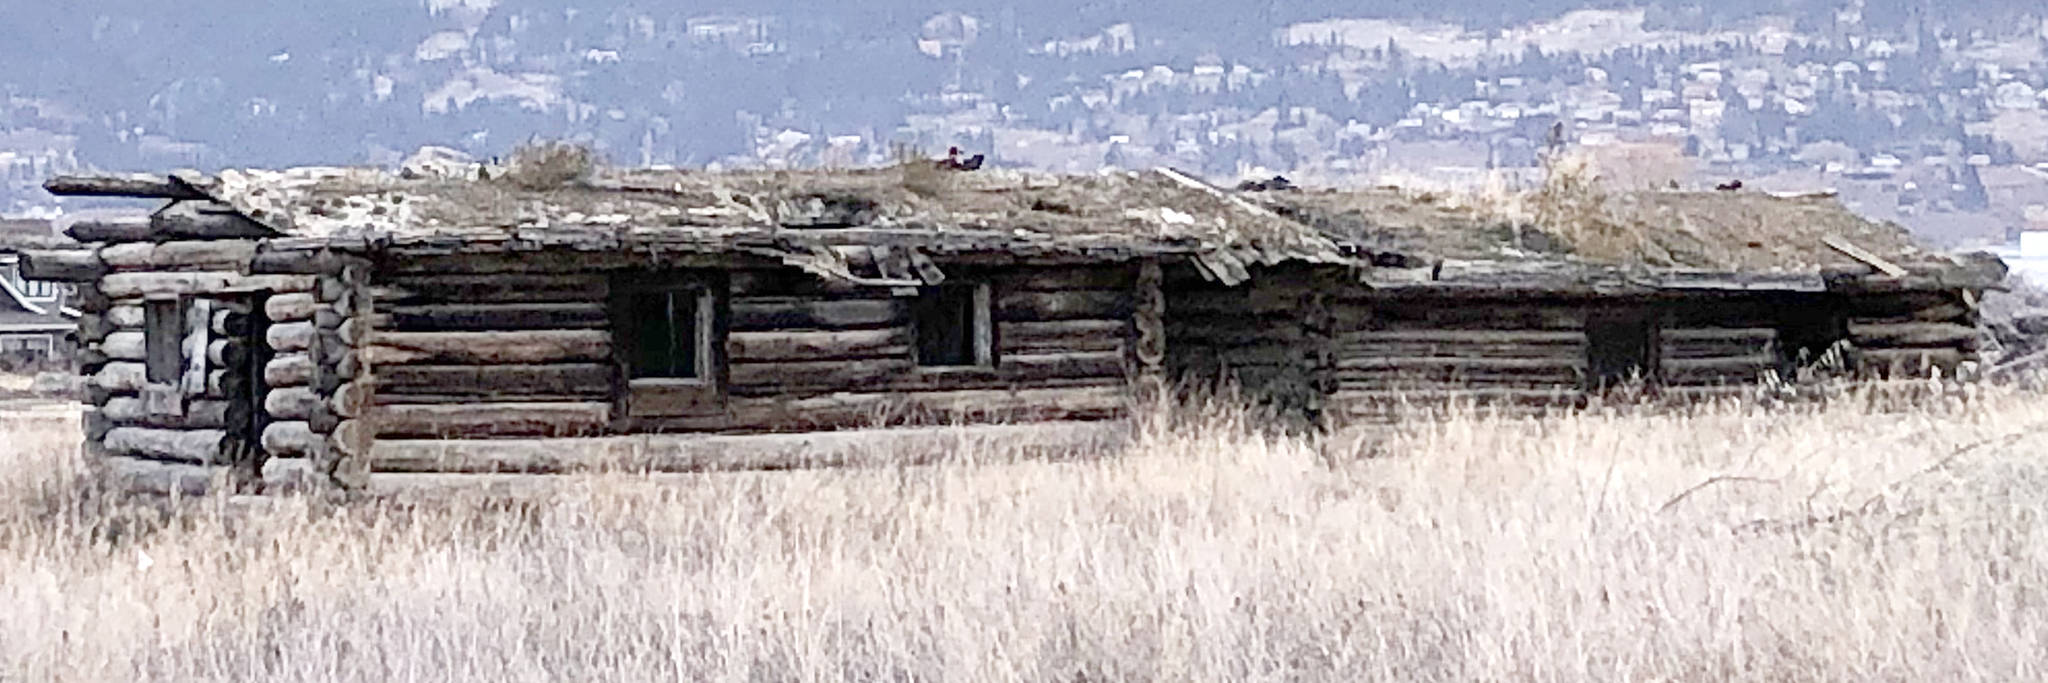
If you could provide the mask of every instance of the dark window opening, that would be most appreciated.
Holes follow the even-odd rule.
[[[708,374],[705,364],[709,357],[708,340],[710,307],[706,291],[701,289],[678,289],[634,293],[629,298],[627,310],[633,333],[630,345],[629,366],[632,378],[704,379]]]
[[[151,383],[165,383],[178,381],[183,369],[182,347],[185,334],[185,306],[183,300],[146,301],[144,310],[146,378]]]
[[[933,367],[989,366],[993,364],[992,324],[989,318],[989,291],[986,285],[948,285],[921,289],[915,303],[914,315],[917,361],[920,366]]]
[[[1652,362],[1655,339],[1654,329],[1648,316],[1637,314],[1606,314],[1591,316],[1587,322],[1588,380],[1592,389],[1599,390],[1617,386],[1635,379],[1649,379],[1655,371]]]

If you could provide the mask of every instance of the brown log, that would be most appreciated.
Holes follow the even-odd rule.
[[[1072,291],[1048,292],[1008,291],[1000,294],[994,303],[994,318],[999,321],[1041,321],[1087,319],[1113,319],[1129,316],[1132,296],[1126,291]]]
[[[101,288],[109,296],[115,298],[162,298],[199,294],[236,294],[262,291],[283,292],[309,291],[313,285],[312,278],[305,276],[279,275],[244,275],[232,272],[196,271],[192,272],[142,272],[112,273],[101,279]]]
[[[1122,320],[1081,320],[1030,322],[1004,322],[997,325],[997,339],[1003,353],[1113,351],[1120,350],[1129,331],[1129,324]]]
[[[392,405],[379,407],[371,419],[378,437],[480,438],[498,436],[568,436],[598,434],[605,430],[611,419],[611,403],[585,402],[581,403],[478,403],[451,405]]]
[[[328,401],[327,406],[338,418],[356,418],[366,416],[379,388],[367,382],[348,382],[339,386]]]
[[[362,352],[364,362],[379,368],[404,364],[534,364],[580,362],[607,362],[611,360],[610,332],[604,331],[549,331],[518,332],[380,333]]]
[[[1452,388],[1374,390],[1344,389],[1331,394],[1331,402],[1343,408],[1355,409],[1364,405],[1378,405],[1412,403],[1450,403],[1467,402],[1484,403],[1501,402],[1568,405],[1583,402],[1584,394],[1576,388],[1540,388],[1456,387]]]
[[[226,433],[220,430],[178,430],[135,427],[117,427],[109,431],[103,441],[109,453],[143,458],[200,464],[213,464],[221,461]]]
[[[320,306],[313,295],[309,293],[290,293],[274,295],[265,300],[265,311],[268,318],[274,323],[310,321]]]
[[[271,350],[281,353],[308,351],[315,341],[315,327],[309,321],[271,325],[266,333],[266,341]]]
[[[310,356],[302,352],[276,354],[264,368],[264,379],[266,384],[272,387],[283,387],[306,386],[311,384],[314,368]]]
[[[140,361],[145,360],[147,352],[145,336],[143,332],[122,331],[109,334],[98,343],[99,349],[109,360],[119,360]]]
[[[597,303],[514,303],[510,304],[437,304],[388,307],[370,319],[375,328],[399,331],[498,331],[603,328],[610,323],[605,305]]]
[[[314,432],[308,423],[301,421],[271,422],[264,430],[260,439],[261,445],[270,456],[280,458],[307,457],[314,453],[317,444],[321,443],[325,437]]]
[[[1016,354],[1000,357],[999,364],[1003,371],[1019,378],[1123,377],[1123,354],[1118,351],[1096,352]]]
[[[1505,358],[1550,359],[1561,361],[1583,360],[1587,351],[1581,346],[1565,344],[1494,344],[1452,343],[1435,344],[1424,342],[1365,342],[1361,343],[1339,343],[1334,351],[1338,358],[1403,357],[1430,358]]]
[[[763,363],[733,363],[728,368],[728,384],[737,391],[744,387],[758,387],[778,391],[800,391],[810,389],[855,388],[885,381],[911,373],[916,365],[907,358],[884,359]]]
[[[1187,315],[1254,315],[1292,313],[1298,311],[1301,299],[1309,294],[1308,288],[1264,285],[1256,281],[1245,287],[1186,291],[1176,290],[1170,294],[1167,309],[1172,316]]]
[[[205,240],[255,238],[275,236],[276,232],[236,212],[230,207],[215,202],[186,200],[172,203],[151,216],[152,228],[158,237],[166,239],[196,239]]]
[[[127,397],[116,397],[110,399],[101,411],[105,418],[116,425],[182,429],[223,429],[229,423],[230,403],[225,401],[188,401],[183,416],[174,416],[154,414],[147,410],[142,399]]]
[[[212,491],[217,477],[225,477],[225,468],[124,457],[106,457],[95,464],[96,473],[104,490],[136,495],[179,497],[202,497]]]
[[[377,378],[379,392],[395,396],[418,394],[485,396],[536,395],[583,395],[606,396],[612,394],[616,369],[610,364],[583,363],[578,364],[524,365],[392,365],[379,370]]]
[[[605,301],[609,295],[608,282],[603,276],[588,274],[533,275],[525,274],[483,275],[399,276],[391,278],[387,284],[370,287],[368,291],[380,310],[386,306],[531,302],[589,303]]]
[[[307,420],[317,405],[322,401],[322,397],[314,393],[309,387],[292,387],[270,390],[265,397],[264,407],[267,414],[274,420]]]
[[[1460,344],[1540,345],[1584,346],[1587,342],[1585,334],[1580,331],[1492,330],[1360,330],[1340,333],[1337,338],[1344,343],[1405,343]]]
[[[730,329],[736,332],[782,330],[825,330],[871,328],[900,324],[903,309],[892,299],[858,299],[836,300],[749,298],[733,300],[730,312]]]
[[[1584,367],[1585,361],[1581,358],[1512,358],[1364,357],[1340,359],[1337,364],[1339,369],[1358,370],[1454,369],[1476,370],[1548,372],[1558,370],[1577,370]]]
[[[331,259],[321,251],[312,249],[278,249],[261,248],[249,259],[248,268],[250,272],[260,274],[296,274],[311,275],[325,272],[331,268]]]
[[[150,240],[155,234],[148,217],[134,217],[97,220],[89,219],[75,222],[64,231],[66,235],[77,241],[84,243],[104,242],[115,243]]]
[[[74,282],[88,282],[96,280],[107,271],[107,267],[93,249],[66,249],[62,250],[20,250],[19,255],[19,271],[21,276],[28,279]]]
[[[340,423],[329,436],[329,441],[338,455],[344,458],[358,458],[370,456],[375,443],[375,437],[371,424],[364,420],[347,420]]]
[[[1047,389],[925,392],[841,393],[805,398],[736,398],[731,402],[732,428],[781,430],[870,426],[908,422],[945,422],[960,421],[1098,419],[1121,416],[1127,407],[1128,393],[1123,386]]]
[[[1131,429],[1121,422],[1054,422],[1013,425],[974,425],[780,434],[730,435],[661,435],[533,440],[383,440],[370,447],[374,472],[473,472],[568,473],[606,471],[643,472],[699,472],[873,465],[902,466],[940,461],[964,452],[1000,452],[1020,457],[1069,457],[1112,452],[1128,443]],[[473,477],[458,479],[467,485],[458,490],[475,492],[483,482]],[[520,482],[545,482],[553,478],[526,476]]]
[[[1774,355],[1764,354],[1713,358],[1669,359],[1660,362],[1660,371],[1667,379],[1710,377],[1743,376],[1753,378],[1764,370],[1776,367],[1778,360]]]
[[[1848,328],[1849,337],[1858,347],[1867,348],[1924,347],[1952,347],[1966,349],[1976,349],[1981,336],[1980,330],[1972,326],[1947,323],[1899,323],[1869,324],[1852,322]]]
[[[45,182],[43,188],[51,194],[61,196],[127,197],[190,200],[207,199],[206,195],[186,183],[162,175],[146,174],[108,175],[59,175]]]
[[[1939,347],[1935,348],[1856,349],[1851,356],[1862,370],[1884,373],[1897,371],[1916,374],[1937,367],[1945,372],[1953,372],[1962,362],[1975,359],[1975,355],[1955,348]]]
[[[148,383],[145,364],[137,362],[109,362],[92,379],[91,384],[112,393],[119,394],[136,394]]]
[[[734,362],[819,361],[841,359],[884,358],[908,358],[910,354],[910,335],[908,329],[900,327],[870,330],[822,331],[731,332],[727,340],[728,356]]]

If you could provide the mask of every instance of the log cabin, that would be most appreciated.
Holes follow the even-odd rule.
[[[1831,200],[1695,196],[1639,197],[1640,225],[1522,224],[1383,190],[1230,192],[1171,169],[1061,177],[995,170],[939,174],[918,166],[842,171],[723,172],[609,169],[537,185],[503,167],[480,164],[436,169],[315,168],[53,178],[51,193],[164,199],[147,219],[77,222],[67,233],[89,249],[24,253],[26,275],[77,286],[86,456],[122,487],[168,494],[260,489],[290,481],[351,490],[419,478],[443,481],[612,467],[654,472],[828,464],[850,460],[870,435],[887,434],[907,454],[959,445],[961,438],[1098,445],[1113,442],[1136,397],[1171,386],[1232,385],[1283,415],[1310,422],[1363,413],[1401,396],[1579,399],[1627,379],[1697,389],[1743,385],[1832,349],[1851,348],[1863,366],[1892,370],[1965,367],[1975,348],[1975,297],[2003,277],[2002,263],[1925,252],[1895,227],[1857,220]],[[1608,233],[1634,240],[1602,252]]]

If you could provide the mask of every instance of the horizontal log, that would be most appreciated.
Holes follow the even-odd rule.
[[[519,332],[458,332],[436,333],[396,332],[381,333],[361,352],[365,363],[379,368],[407,364],[528,364],[590,362],[610,362],[612,353],[610,332],[604,331],[550,331]]]
[[[1710,376],[1737,376],[1754,377],[1764,370],[1775,368],[1778,360],[1774,355],[1764,354],[1714,358],[1668,359],[1660,363],[1659,370],[1667,378]]]
[[[605,306],[599,303],[514,303],[510,304],[440,304],[389,306],[371,318],[374,328],[401,331],[457,331],[575,329],[603,328],[609,324],[609,316]]]
[[[1902,310],[1860,312],[1851,322],[1874,324],[1927,322],[1942,322],[1967,323],[1974,314],[1974,309],[1961,303],[1949,301],[1921,302],[1918,307]]]
[[[1982,334],[1977,327],[1948,323],[1913,323],[1861,324],[1852,322],[1848,329],[1849,337],[1856,346],[1868,348],[1920,347],[1952,347],[1968,349],[1975,349]]]
[[[161,209],[151,216],[151,223],[156,236],[165,239],[236,239],[274,236],[278,233],[244,216],[225,205],[210,201],[187,200],[175,202]]]
[[[283,275],[246,275],[230,272],[198,271],[194,272],[142,272],[112,273],[101,279],[101,288],[109,296],[115,298],[145,298],[150,299],[199,294],[239,294],[263,291],[278,292],[297,292],[310,291],[315,283],[310,276]]]
[[[1340,390],[1331,395],[1330,402],[1341,409],[1355,409],[1364,405],[1471,402],[1480,404],[1503,402],[1564,405],[1578,404],[1585,399],[1584,393],[1574,388],[1509,388],[1487,387],[1458,387],[1452,388],[1369,390]]]
[[[147,174],[107,175],[59,175],[45,182],[43,188],[51,194],[61,196],[90,196],[152,198],[190,200],[207,199],[206,195],[188,184],[162,175]]]
[[[853,299],[837,300],[770,298],[734,299],[730,306],[730,329],[735,332],[784,330],[828,330],[874,328],[900,324],[906,320],[904,308],[893,299]]]
[[[584,303],[605,301],[609,295],[609,283],[605,276],[590,274],[531,275],[527,274],[486,275],[394,276],[381,284],[371,286],[368,291],[377,305],[470,304],[492,302],[549,302]]]
[[[110,360],[144,361],[147,355],[146,335],[142,332],[121,331],[108,334],[99,344],[100,351]]]
[[[728,273],[727,291],[735,298],[762,297],[844,298],[873,298],[879,295],[875,287],[834,279],[828,279],[794,268],[737,269]]]
[[[373,426],[366,420],[353,419],[340,422],[328,437],[328,442],[340,457],[348,458],[370,457],[376,439]]]
[[[786,430],[813,428],[840,428],[912,423],[946,423],[962,421],[1011,421],[1100,419],[1125,415],[1129,394],[1123,386],[1077,388],[920,392],[839,393],[803,398],[735,398],[730,402],[731,428]]]
[[[1209,289],[1189,291],[1169,290],[1167,309],[1175,315],[1252,315],[1298,313],[1301,309],[1301,303],[1312,291],[1306,287],[1261,286],[1255,283],[1249,286],[1220,289]]]
[[[177,497],[202,497],[214,490],[216,482],[223,482],[227,476],[227,468],[127,457],[107,457],[94,464],[99,483],[105,490],[133,495]]]
[[[1587,336],[1580,331],[1506,330],[1357,330],[1339,333],[1336,338],[1343,343],[1417,343],[1442,344],[1550,345],[1582,346],[1587,343]]]
[[[81,220],[70,225],[64,232],[74,240],[85,243],[115,243],[151,240],[155,233],[150,221],[146,216],[120,218]]]
[[[240,341],[233,339],[213,339],[208,345],[206,353],[207,361],[212,367],[221,368],[239,366],[245,361],[247,352],[246,348]]]
[[[998,363],[1002,371],[1009,376],[1021,379],[1038,378],[1124,377],[1124,355],[1117,351],[1093,352],[1013,354],[1000,357]]]
[[[1342,370],[1481,370],[1508,372],[1519,371],[1545,372],[1582,370],[1586,365],[1585,358],[1573,356],[1556,358],[1456,358],[1434,357],[1374,357],[1340,358],[1335,366]]]
[[[1059,292],[1081,290],[1114,290],[1127,291],[1135,287],[1135,268],[1122,265],[1097,267],[1033,268],[1018,269],[1001,273],[995,279],[998,288],[1007,291],[1026,291]]]
[[[309,388],[304,387],[277,388],[267,392],[264,401],[265,412],[274,420],[308,420],[323,398]]]
[[[155,243],[143,242],[108,245],[100,250],[100,257],[107,268],[117,271],[247,271],[259,243],[252,240],[207,240],[203,241],[182,241]]]
[[[398,397],[409,394],[466,395],[471,397],[513,395],[582,395],[609,396],[613,391],[616,368],[610,364],[585,363],[579,364],[527,365],[392,365],[378,371],[378,392]]]
[[[916,364],[907,358],[885,359],[758,363],[732,363],[728,369],[728,384],[736,392],[754,393],[751,388],[763,388],[775,391],[801,392],[806,390],[851,388],[873,385],[913,372]]]
[[[133,426],[180,429],[222,429],[227,425],[230,403],[225,401],[188,401],[183,415],[164,415],[152,414],[141,399],[129,397],[113,397],[101,409],[101,414],[112,423],[119,426]]]
[[[730,332],[727,338],[728,355],[733,363],[879,358],[908,358],[910,354],[910,332],[902,326],[881,329],[834,331],[756,331]]]
[[[333,269],[332,254],[310,249],[270,249],[265,246],[258,250],[249,260],[247,265],[249,272],[261,274],[298,274],[309,275],[321,273]]]
[[[266,332],[266,342],[272,351],[282,353],[307,351],[315,343],[316,329],[309,321],[271,325]]]
[[[366,417],[381,387],[366,381],[342,383],[333,393],[327,404],[329,409],[337,416],[343,418]]]
[[[1393,357],[1438,358],[1509,358],[1552,359],[1562,361],[1583,360],[1587,351],[1583,346],[1560,344],[1493,344],[1402,342],[1365,342],[1361,343],[1339,343],[1334,351],[1339,358]]]
[[[392,405],[379,407],[371,419],[378,437],[480,438],[499,436],[570,436],[600,434],[607,428],[611,419],[611,404],[607,402],[580,402],[576,403],[476,403],[452,405]]]
[[[306,386],[311,384],[314,371],[314,365],[309,355],[303,352],[295,352],[276,355],[266,365],[264,371],[264,382],[271,387],[285,387]]]
[[[216,335],[238,337],[245,335],[249,327],[249,316],[247,312],[226,307],[227,302],[217,302],[218,306],[214,312],[209,324],[209,330]]]
[[[1120,351],[1129,332],[1129,324],[1121,320],[1082,319],[1061,321],[1015,321],[998,323],[996,336],[1000,355],[1015,353],[1052,352]]]
[[[23,250],[19,252],[19,271],[21,276],[28,279],[73,282],[88,282],[96,280],[107,272],[107,267],[93,249],[65,249],[61,250]]]
[[[107,323],[115,327],[141,330],[145,324],[145,310],[143,306],[138,304],[124,304],[109,306],[103,315]]]
[[[904,466],[942,461],[966,453],[1005,453],[1020,458],[1043,457],[1065,458],[1114,452],[1130,442],[1130,426],[1117,421],[895,428],[790,434],[721,435],[660,435],[532,440],[381,440],[370,447],[372,471],[392,473],[454,473],[701,472],[855,466]],[[475,476],[456,478],[465,493],[488,489]],[[520,483],[548,482],[551,477],[523,476]]]
[[[1732,342],[1767,343],[1777,340],[1778,335],[1776,329],[1764,328],[1665,328],[1658,332],[1659,338],[1666,342]]]
[[[109,362],[92,379],[91,384],[112,393],[119,394],[137,394],[148,382],[145,364],[138,362]]]
[[[271,423],[266,426],[260,438],[261,447],[273,458],[284,458],[307,457],[316,452],[318,444],[322,443],[325,437],[315,433],[306,421],[281,421]]]
[[[1950,373],[1963,362],[1974,359],[1976,355],[1954,348],[1898,348],[1894,349],[1855,349],[1850,356],[1860,368],[1867,371],[1885,372],[1900,371],[1911,373],[1920,373],[1932,368],[1938,368]]]
[[[269,320],[274,323],[310,321],[320,306],[313,294],[305,292],[272,295],[265,300],[265,312]]]
[[[222,459],[226,433],[216,429],[194,430],[180,430],[133,427],[117,427],[108,431],[103,443],[108,452],[124,456],[198,464],[216,464]]]
[[[993,304],[995,319],[999,321],[1040,321],[1086,319],[1112,319],[1128,316],[1133,294],[1123,291],[1068,291],[1052,292],[1002,291]]]

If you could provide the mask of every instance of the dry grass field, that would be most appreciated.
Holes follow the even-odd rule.
[[[1153,424],[1128,456],[1100,461],[1018,462],[987,452],[932,467],[712,475],[659,485],[620,474],[577,479],[546,498],[504,502],[458,497],[331,507],[290,499],[259,515],[201,501],[168,515],[116,507],[79,489],[72,421],[47,414],[0,417],[0,680],[775,680],[1864,680],[2041,679],[2048,634],[2048,397],[1983,387],[1902,408],[1868,390],[1842,395],[1827,406],[1763,410],[1727,404],[1680,413],[1628,415],[1604,410],[1540,421],[1465,413],[1325,444],[1259,436],[1229,411],[1193,411]]]

